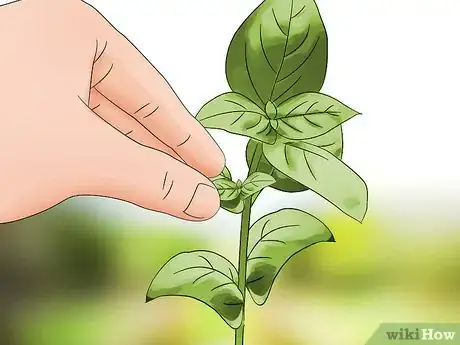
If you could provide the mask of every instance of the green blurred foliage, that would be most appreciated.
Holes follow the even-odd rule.
[[[203,238],[188,230],[186,223],[177,221],[177,228],[160,224],[141,224],[127,220],[121,224],[87,212],[67,202],[44,213],[20,222],[0,225],[0,337],[2,345],[116,345],[121,344],[232,345],[233,333],[214,312],[197,301],[175,297],[164,298],[145,304],[145,293],[150,281],[158,270],[170,257],[185,250],[222,248],[223,237]],[[381,322],[420,321],[443,321],[460,322],[460,230],[456,224],[443,224],[453,228],[440,234],[395,231],[389,218],[379,219],[377,214],[371,214],[362,225],[344,217],[320,216],[333,232],[337,242],[318,244],[302,252],[289,261],[277,279],[268,302],[262,308],[249,304],[247,315],[247,344],[282,345],[362,345]],[[419,226],[414,222],[411,227]]]

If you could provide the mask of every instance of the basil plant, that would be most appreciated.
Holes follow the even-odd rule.
[[[314,0],[266,0],[249,15],[238,29],[229,46],[226,62],[226,75],[231,91],[218,96],[206,103],[196,117],[205,128],[221,130],[249,138],[245,154],[248,167],[248,177],[243,181],[234,181],[228,166],[213,181],[220,194],[221,208],[241,216],[239,259],[237,268],[224,257],[212,251],[195,251],[177,254],[158,271],[148,288],[147,302],[163,296],[184,296],[199,300],[214,310],[235,332],[235,345],[244,345],[245,307],[248,295],[260,307],[266,302],[279,272],[291,257],[310,246],[323,242],[335,242],[332,233],[322,221],[301,209],[282,209],[251,222],[251,210],[263,189],[270,188],[289,193],[314,192],[357,221],[362,222],[367,211],[367,188],[365,182],[342,160],[343,148],[342,124],[360,113],[333,97],[321,92],[327,69],[328,41],[324,24]]]

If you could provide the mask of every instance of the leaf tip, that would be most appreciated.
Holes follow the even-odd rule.
[[[146,303],[147,303],[153,300],[153,298],[152,298],[147,295],[146,298],[145,304]]]
[[[367,211],[365,212],[359,217],[353,217],[353,219],[357,221],[359,224],[363,224],[364,221],[366,217]]]
[[[365,217],[364,215],[361,219],[356,219],[356,220],[359,224],[363,224]]]
[[[336,240],[333,234],[331,234],[331,236],[327,242],[335,243],[336,241]]]

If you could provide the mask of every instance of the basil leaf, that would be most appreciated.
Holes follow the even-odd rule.
[[[243,184],[241,192],[243,200],[261,191],[272,184],[275,183],[275,179],[271,176],[267,174],[258,172],[252,174],[247,178]]]
[[[306,92],[316,92],[320,90],[325,78],[327,66],[327,37],[324,25],[314,0],[266,0],[248,17],[237,31],[232,40],[227,54],[226,67],[227,80],[232,90],[245,95],[263,109],[268,101],[278,105],[295,95]]]
[[[325,224],[315,217],[305,212],[294,209],[284,209],[265,216],[258,220],[251,228],[249,234],[249,247],[247,277],[247,286],[255,303],[262,306],[266,301],[276,278],[282,268],[294,255],[310,246],[320,242],[333,242],[334,238]]]
[[[243,95],[235,93],[226,93],[215,98],[203,106],[196,117],[204,127],[209,128],[220,129],[228,132],[253,138],[266,143],[275,143],[277,134],[270,125],[270,121],[266,116],[263,110]]]
[[[273,176],[276,182],[269,187],[286,192],[302,192],[308,190],[308,188],[300,183],[294,180],[274,167],[266,158],[263,154],[262,143],[253,140],[249,140],[246,150],[246,160],[249,167],[250,161],[258,160],[252,164],[256,164],[256,171],[262,172]],[[338,126],[325,134],[318,137],[306,140],[304,141],[306,142],[324,149],[340,159],[342,158],[343,150],[343,132],[341,126]]]
[[[337,127],[358,114],[357,112],[332,97],[318,93],[303,93],[288,100],[282,104],[277,109],[277,123],[274,128],[278,134],[288,139],[301,140],[318,137]]]
[[[329,201],[345,213],[361,223],[367,211],[367,187],[364,181],[350,168],[344,163],[326,150],[305,142],[298,142],[280,143],[276,145],[263,145],[263,152],[268,161],[276,168],[288,176],[312,190]]]
[[[232,176],[230,170],[225,166],[222,172],[217,176],[211,179],[213,181],[215,181],[219,179],[225,179],[232,180]]]
[[[225,179],[224,177],[213,182],[219,194],[221,202],[222,201],[227,201],[236,199],[240,194],[240,190],[237,186],[236,183],[231,180]]]
[[[236,214],[241,214],[244,208],[244,202],[241,196],[241,194],[238,194],[240,195],[236,198],[232,200],[221,200],[221,205],[220,203],[221,208],[222,208],[230,212]]]
[[[201,301],[216,311],[229,326],[235,329],[239,327],[242,321],[243,296],[237,285],[237,272],[234,266],[226,259],[218,254],[207,251],[193,251],[179,254],[172,258],[163,266],[151,282],[147,294],[147,302],[163,296],[178,296],[189,297]]]

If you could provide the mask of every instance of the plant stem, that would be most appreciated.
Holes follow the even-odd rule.
[[[235,331],[235,345],[243,345],[244,343],[245,312],[246,292],[246,280],[247,262],[248,242],[250,222],[251,208],[251,198],[247,198],[244,202],[244,208],[242,214],[241,222],[240,239],[239,257],[238,278],[238,286],[243,296],[242,323],[240,327]]]
[[[235,331],[235,345],[244,345],[245,312],[246,298],[246,285],[247,263],[248,246],[251,210],[253,203],[251,196],[244,201],[244,206],[241,218],[240,237],[239,259],[238,274],[238,287],[241,292],[243,297],[242,320],[241,326]],[[256,172],[261,158],[263,154],[261,150],[256,150],[254,157],[253,156],[249,166],[248,177],[255,172]]]

